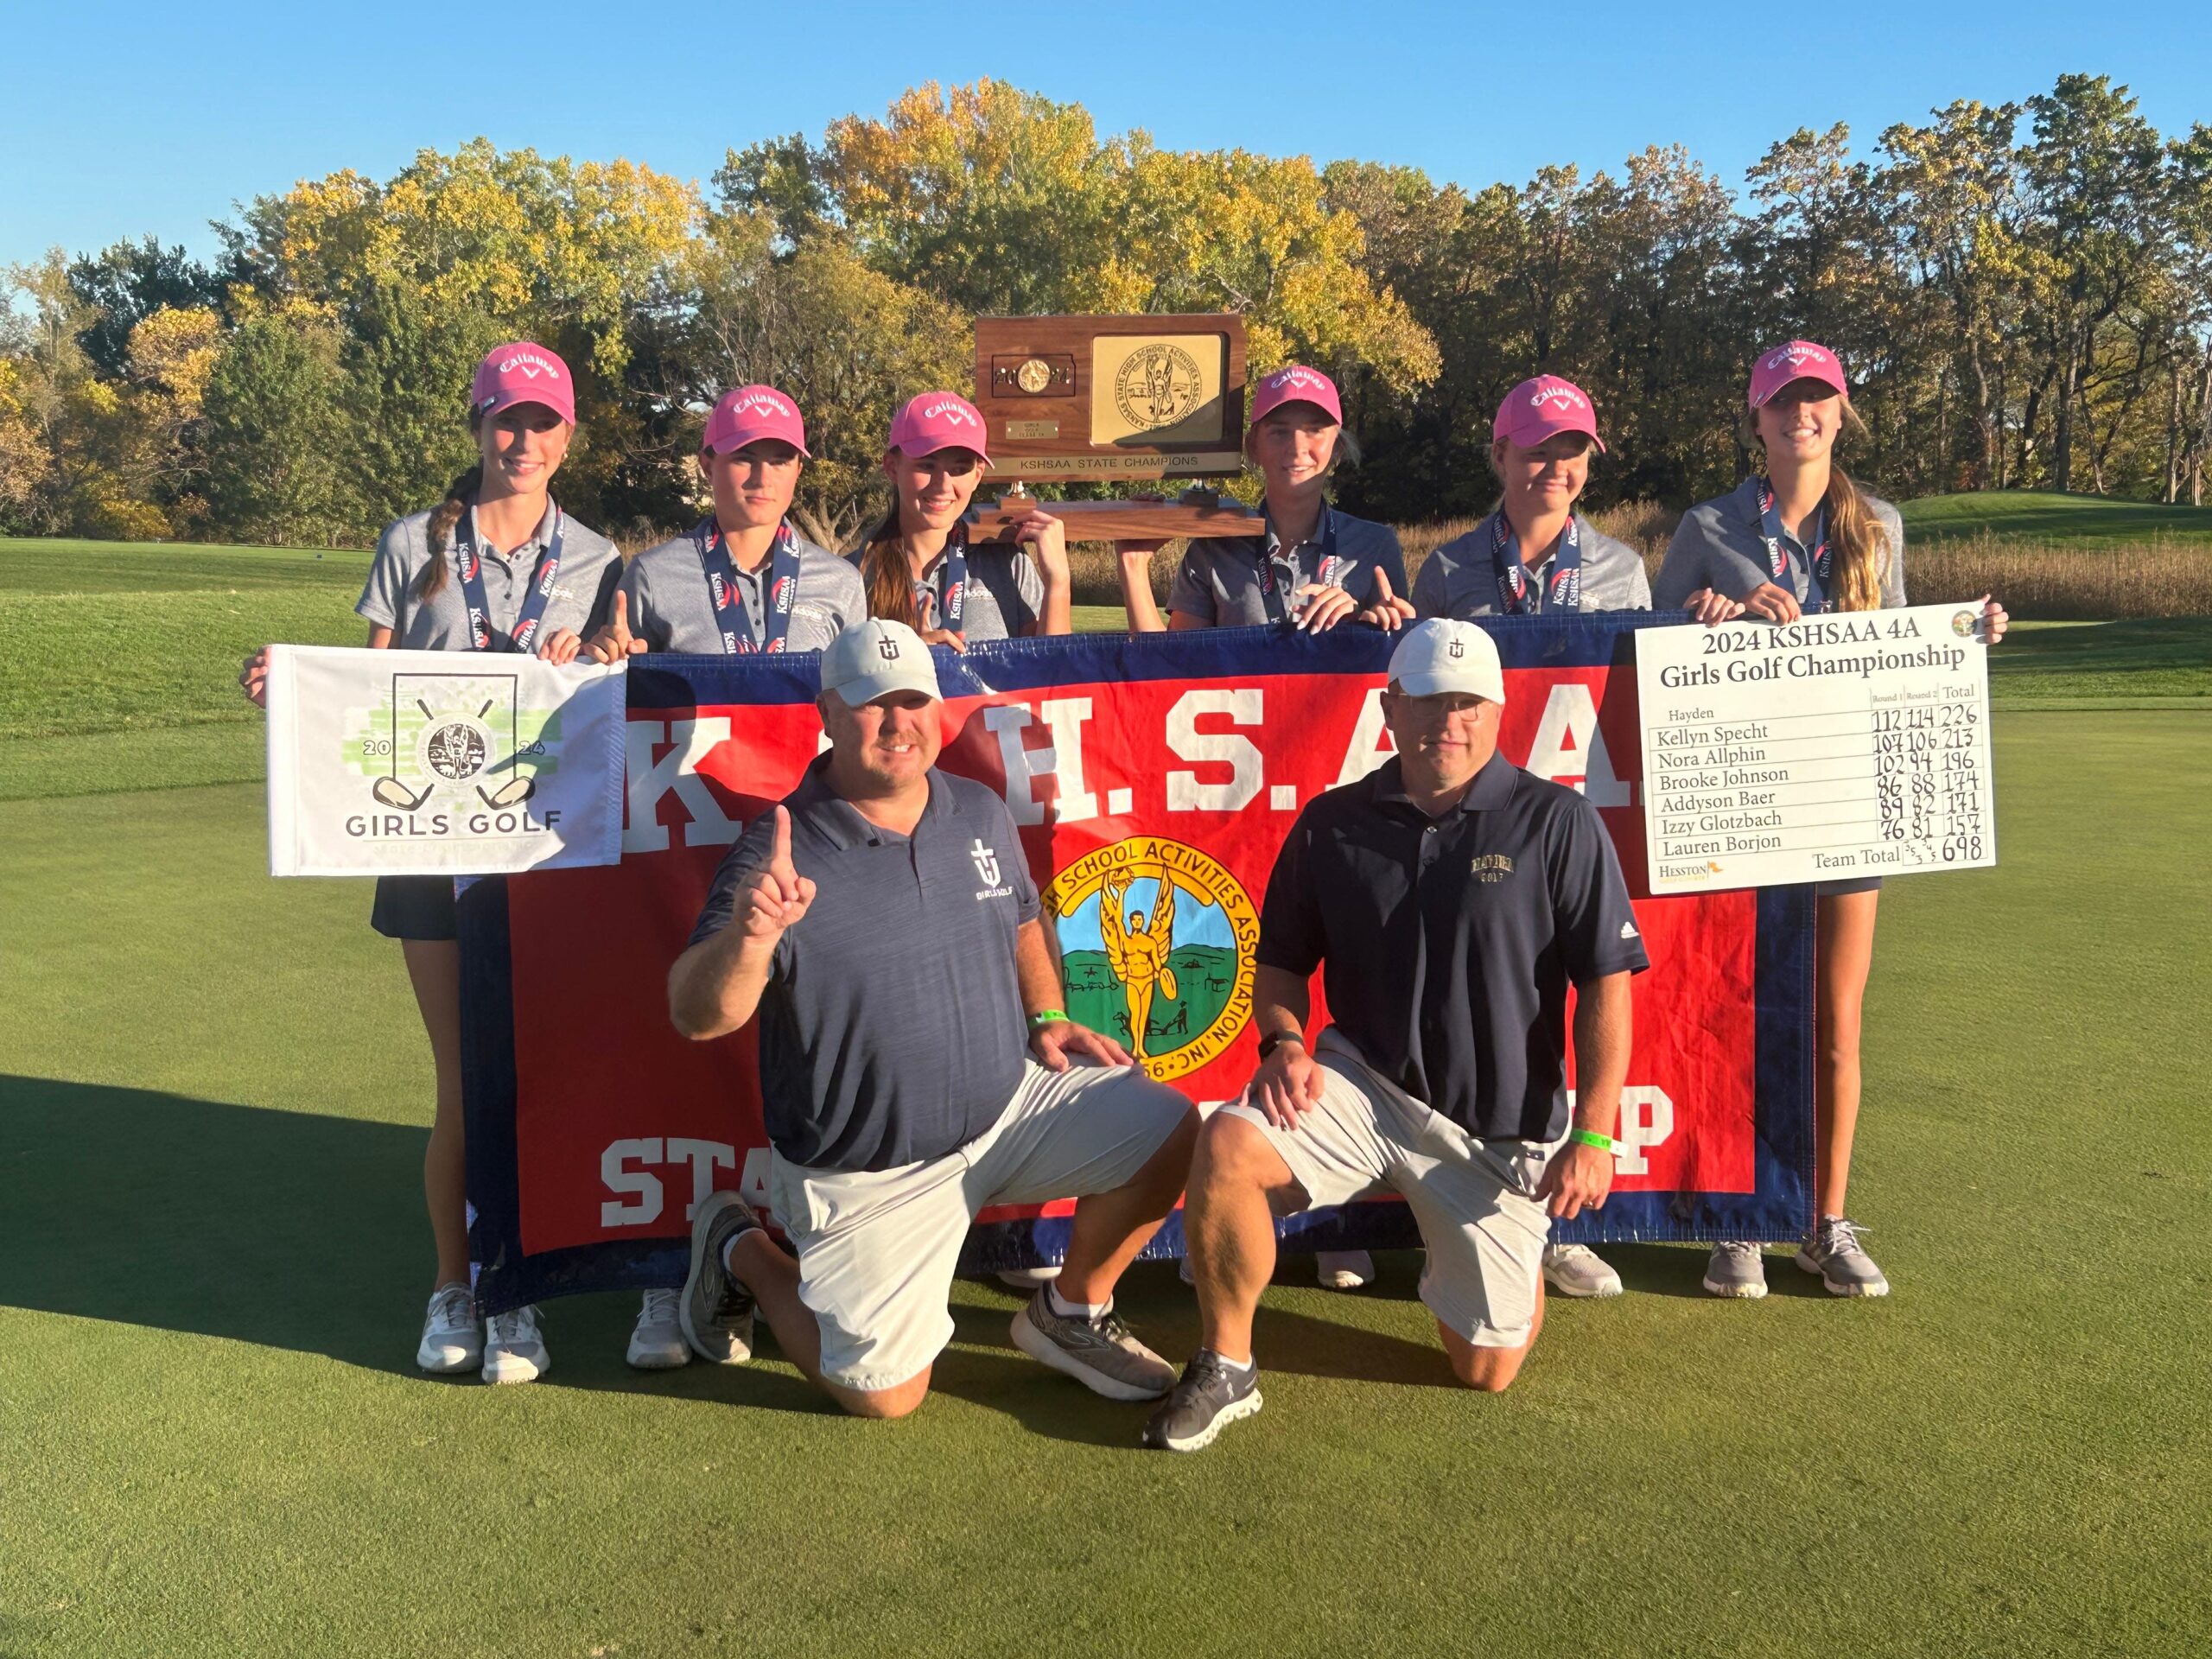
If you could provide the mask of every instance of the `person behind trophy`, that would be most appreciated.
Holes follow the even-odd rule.
[[[713,496],[713,511],[685,533],[639,553],[625,570],[609,622],[588,642],[594,658],[607,664],[650,651],[732,656],[819,651],[844,627],[865,616],[864,595],[849,564],[798,533],[787,517],[808,454],[802,416],[795,403],[775,388],[757,385],[732,389],[717,400],[703,428],[697,463]],[[680,1335],[671,1322],[663,1328],[655,1351],[667,1366],[685,1362]]]
[[[476,369],[467,412],[479,461],[451,485],[438,507],[399,519],[384,530],[356,612],[369,622],[367,646],[473,653],[527,652],[556,664],[576,659],[583,634],[606,616],[622,565],[613,543],[569,518],[550,499],[550,486],[575,432],[575,385],[566,364],[548,348],[518,341],[493,350]],[[534,1306],[481,1319],[471,1289],[461,1086],[461,969],[453,877],[379,877],[370,925],[399,942],[435,1061],[435,1106],[424,1163],[424,1186],[437,1262],[416,1362],[425,1371],[444,1375],[478,1370],[490,1383],[531,1382],[551,1363]],[[266,646],[245,662],[239,682],[255,704],[264,702],[269,653]]]
[[[1351,436],[1344,431],[1339,391],[1328,375],[1295,364],[1265,375],[1259,383],[1244,440],[1245,456],[1262,474],[1264,533],[1257,537],[1192,540],[1177,571],[1163,622],[1151,588],[1151,557],[1165,543],[1137,539],[1117,543],[1122,587],[1131,632],[1291,624],[1315,633],[1358,617],[1363,607],[1380,607],[1406,588],[1402,552],[1394,529],[1343,512],[1327,500],[1327,482],[1342,462],[1357,458]],[[1316,1274],[1325,1287],[1352,1290],[1373,1281],[1375,1268],[1368,1251],[1319,1251]]]
[[[1455,619],[1650,609],[1650,595],[1642,557],[1634,549],[1600,532],[1573,510],[1588,484],[1591,453],[1605,454],[1590,398],[1573,382],[1547,373],[1522,381],[1500,401],[1488,459],[1502,488],[1497,505],[1472,531],[1433,550],[1414,581],[1411,603],[1392,598],[1363,611],[1363,619],[1388,630],[1417,617]],[[1586,1245],[1554,1243],[1545,1252],[1542,1272],[1550,1288],[1572,1298],[1618,1296],[1624,1287],[1617,1271]]]
[[[1654,588],[1655,607],[1687,610],[1709,626],[1747,616],[1772,623],[1795,622],[1801,614],[1871,610],[1905,606],[1903,520],[1894,507],[1862,490],[1833,459],[1839,437],[1866,431],[1851,403],[1847,381],[1833,351],[1810,341],[1795,340],[1760,355],[1752,371],[1738,438],[1745,448],[1764,452],[1766,473],[1690,510],[1677,528]],[[1801,1240],[1794,1260],[1837,1297],[1885,1296],[1890,1285],[1859,1240],[1862,1230],[1846,1217],[1845,1202],[1861,1092],[1860,1031],[1881,882],[1879,877],[1818,883],[1816,889],[1815,1001],[1816,1219]],[[1762,1298],[1768,1291],[1760,1246],[1748,1241],[1721,1241],[1712,1251],[1702,1282],[1712,1295],[1738,1299]],[[1978,601],[1988,642],[2001,639],[2009,620],[2001,605],[1986,594]]]
[[[893,419],[881,466],[893,489],[892,506],[851,557],[865,586],[868,614],[912,627],[926,643],[963,651],[971,643],[1018,637],[1067,634],[1071,630],[1071,580],[1063,523],[1049,513],[1034,509],[1015,524],[1016,542],[969,544],[964,516],[989,463],[982,416],[956,392],[925,392],[906,402]]]

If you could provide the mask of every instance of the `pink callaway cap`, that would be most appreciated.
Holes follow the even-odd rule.
[[[774,388],[755,384],[726,391],[715,405],[705,425],[701,447],[702,453],[727,454],[759,440],[778,440],[791,445],[801,456],[812,459],[805,446],[803,419],[794,402]]]
[[[906,403],[893,421],[887,447],[908,456],[923,456],[947,448],[960,447],[974,451],[988,465],[984,419],[972,404],[953,391],[938,391],[922,393]]]
[[[1833,352],[1820,344],[1804,340],[1794,340],[1764,353],[1757,361],[1751,378],[1748,399],[1751,409],[1762,408],[1784,386],[1797,378],[1810,378],[1828,385],[1847,400],[1850,393],[1841,365]]]
[[[1512,390],[1499,404],[1494,426],[1494,435],[1522,448],[1534,448],[1556,434],[1571,432],[1587,435],[1601,454],[1605,448],[1598,434],[1594,410],[1588,397],[1579,386],[1560,376],[1543,374],[1524,381]]]
[[[1313,404],[1326,413],[1332,422],[1342,424],[1342,409],[1337,385],[1328,376],[1304,365],[1291,365],[1262,377],[1249,418],[1254,424],[1283,404],[1298,401]]]
[[[516,404],[536,402],[550,408],[570,425],[575,423],[575,407],[573,379],[565,362],[550,350],[531,341],[517,341],[499,346],[486,356],[475,373],[471,390],[471,410],[481,417]]]

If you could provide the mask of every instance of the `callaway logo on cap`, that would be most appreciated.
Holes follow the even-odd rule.
[[[1342,423],[1342,408],[1338,389],[1330,377],[1304,365],[1293,365],[1276,371],[1262,379],[1249,419],[1255,423],[1285,403],[1304,402],[1319,408],[1333,423]]]
[[[1592,445],[1602,454],[1605,449],[1598,435],[1593,407],[1586,394],[1576,385],[1557,375],[1543,374],[1522,382],[1510,391],[1500,404],[1494,423],[1494,435],[1522,448],[1533,448],[1559,433],[1577,433],[1590,438]]]
[[[1812,379],[1848,399],[1849,390],[1836,354],[1823,346],[1802,340],[1790,341],[1764,354],[1755,364],[1747,401],[1754,410],[1764,406],[1783,387],[1796,379]]]
[[[702,453],[717,455],[730,454],[756,442],[774,441],[788,444],[802,456],[812,459],[805,446],[804,422],[795,403],[775,388],[754,384],[725,392],[711,411],[702,436]]]
[[[950,448],[963,448],[976,453],[988,467],[984,422],[981,415],[969,401],[952,391],[940,391],[924,393],[908,401],[894,417],[887,448],[914,458]]]
[[[516,341],[499,346],[485,357],[474,375],[471,390],[471,407],[480,418],[516,404],[532,403],[544,405],[566,423],[574,424],[575,416],[573,379],[564,362],[556,354],[532,341]]]

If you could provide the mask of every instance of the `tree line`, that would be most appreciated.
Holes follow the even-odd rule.
[[[1497,398],[1529,373],[1562,372],[1592,392],[1611,452],[1593,470],[1593,498],[1683,504],[1731,486],[1751,462],[1736,432],[1748,361],[1762,343],[1805,335],[1842,353],[1869,429],[1853,467],[1890,495],[2031,486],[2201,502],[2212,431],[2212,126],[2164,138],[2109,78],[2072,74],[2023,104],[1962,101],[1885,130],[1864,158],[1842,125],[1776,142],[1737,189],[1677,147],[1645,149],[1616,173],[1560,167],[1472,192],[1404,167],[1160,148],[1141,130],[1102,138],[1086,111],[998,82],[910,90],[882,114],[734,149],[704,187],[626,161],[580,162],[476,143],[417,159],[385,182],[344,170],[240,207],[207,262],[148,236],[10,270],[0,323],[0,529],[18,533],[346,544],[436,499],[473,454],[459,412],[474,362],[494,343],[524,335],[555,346],[579,372],[581,433],[562,480],[565,504],[620,535],[687,522],[701,504],[690,458],[706,405],[727,385],[766,380],[800,400],[815,453],[797,509],[810,535],[840,545],[878,504],[873,467],[893,406],[918,389],[969,386],[977,315],[1237,310],[1246,318],[1252,371],[1303,359],[1337,375],[1366,459],[1341,485],[1345,505],[1392,522],[1422,522],[1484,510],[1492,494],[1484,453]]]

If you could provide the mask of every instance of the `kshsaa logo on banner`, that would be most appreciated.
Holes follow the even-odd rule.
[[[271,866],[273,874],[495,874],[553,866],[611,863],[620,856],[626,679],[622,667],[555,666],[523,656],[458,658],[448,653],[278,647],[272,656],[269,699]]]
[[[1117,1038],[1155,1079],[1170,1080],[1198,1069],[1226,1050],[1249,1020],[1253,958],[1258,931],[1257,912],[1242,885],[1214,859],[1194,847],[1163,837],[1137,836],[1095,849],[1059,873],[1043,894],[1062,945],[1069,1009],[1080,1023]]]

